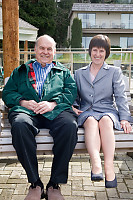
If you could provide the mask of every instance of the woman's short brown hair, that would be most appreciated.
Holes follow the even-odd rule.
[[[105,35],[100,34],[95,36],[91,39],[89,46],[89,54],[91,57],[91,52],[93,47],[104,48],[106,52],[105,60],[106,59],[108,58],[110,54],[110,50],[111,46],[110,39]]]

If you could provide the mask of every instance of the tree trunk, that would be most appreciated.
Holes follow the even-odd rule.
[[[18,0],[2,0],[2,8],[3,26],[3,51],[4,69],[4,78],[9,77],[14,68],[16,68],[19,64],[19,17],[18,4]]]

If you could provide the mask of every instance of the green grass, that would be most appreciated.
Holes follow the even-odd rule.
[[[107,63],[112,64],[114,63],[114,60],[121,60],[121,63],[126,64],[127,62],[127,65],[130,61],[130,53],[122,53],[122,56],[121,53],[114,53],[116,54],[111,53],[109,57],[106,61]],[[86,55],[84,54],[74,53],[73,56],[73,63],[87,63],[85,62],[89,63],[91,61],[90,57],[88,53]],[[65,53],[61,54],[57,54],[56,56],[56,60],[63,63],[71,63],[71,52],[70,54],[68,53],[63,52]],[[133,63],[133,52],[131,58],[131,63]]]

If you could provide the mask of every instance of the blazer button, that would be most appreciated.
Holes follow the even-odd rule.
[[[93,95],[89,95],[92,97],[93,97]]]

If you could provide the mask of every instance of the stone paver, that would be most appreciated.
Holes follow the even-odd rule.
[[[89,157],[87,154],[77,155],[74,154],[70,162],[69,167],[69,176],[67,184],[61,185],[61,191],[65,198],[65,200],[119,200],[117,199],[124,200],[133,200],[133,159],[124,153],[119,154],[115,154],[114,164],[115,168],[115,172],[117,177],[118,184],[117,188],[107,189],[106,190],[104,180],[100,182],[91,182],[91,165]],[[16,157],[11,158],[1,158],[0,163],[0,200],[24,200],[25,197],[28,191],[29,185],[27,181],[26,173],[21,166]],[[52,162],[53,156],[49,155],[43,156],[38,156],[39,167],[39,171],[41,179],[45,187],[49,180]],[[104,159],[101,153],[102,163],[103,167],[104,165]],[[104,167],[103,171],[104,174]]]

